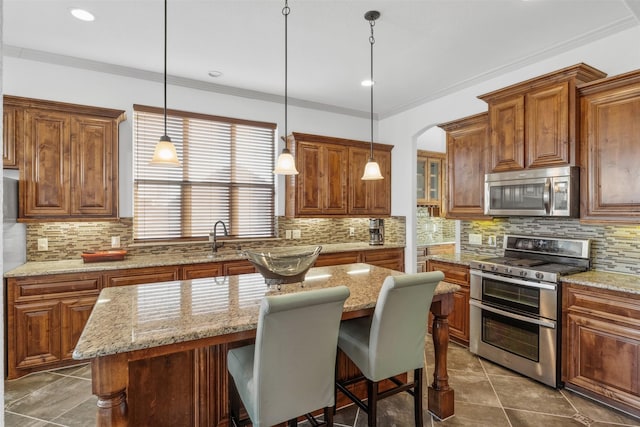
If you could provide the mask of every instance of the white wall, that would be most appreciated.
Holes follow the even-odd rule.
[[[133,213],[132,176],[133,161],[132,154],[132,134],[133,104],[139,104],[163,107],[163,83],[132,78],[11,57],[4,57],[4,94],[66,102],[125,110],[128,118],[120,125],[119,162],[119,212],[121,217],[131,217]],[[167,91],[167,108],[245,119],[277,123],[279,132],[284,132],[284,108],[282,104],[169,85]],[[370,137],[370,123],[368,118],[360,118],[288,105],[288,132],[300,132],[369,141]],[[284,178],[280,178],[276,189],[280,189],[276,214],[284,214]],[[282,142],[278,136],[278,152],[283,147]]]
[[[407,223],[407,235],[405,257],[406,271],[415,271],[415,244],[416,226],[415,221],[416,199],[415,189],[416,175],[416,164],[415,159],[418,136],[434,125],[458,119],[470,115],[487,111],[486,103],[478,99],[477,96],[572,65],[582,62],[601,70],[611,76],[640,68],[640,29],[636,27],[518,70],[465,89],[453,94],[421,105],[415,108],[381,120],[379,124],[379,142],[393,141],[395,145],[392,158],[392,215],[405,216]]]

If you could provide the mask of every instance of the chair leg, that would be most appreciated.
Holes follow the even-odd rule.
[[[422,408],[423,400],[423,368],[419,368],[414,370],[414,411],[415,423],[416,427],[423,427],[423,406]]]
[[[333,408],[331,407],[325,407],[324,409],[324,413],[325,425],[328,427],[333,427],[334,423],[333,419],[335,406]]]
[[[368,400],[367,404],[368,408],[368,427],[377,427],[377,413],[378,391],[378,382],[371,381],[367,379],[367,390]]]

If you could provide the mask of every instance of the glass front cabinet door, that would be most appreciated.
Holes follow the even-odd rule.
[[[443,180],[443,172],[445,153],[441,153],[418,150],[417,163],[417,204],[421,206],[432,206],[440,208],[442,202]]]

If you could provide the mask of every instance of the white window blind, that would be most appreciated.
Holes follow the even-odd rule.
[[[274,180],[275,124],[212,116],[172,110],[167,110],[167,132],[175,146],[182,163],[181,167],[162,167],[149,165],[157,141],[164,132],[163,109],[134,104],[134,240],[168,240],[207,237],[216,221],[221,220],[226,224],[230,235],[239,238],[274,237]],[[223,228],[217,227],[220,234]]]

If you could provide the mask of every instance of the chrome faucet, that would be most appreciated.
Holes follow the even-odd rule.
[[[224,233],[224,236],[228,236],[228,232],[225,224],[223,221],[219,220],[214,224],[214,228],[212,233],[209,233],[213,236],[212,253],[216,253],[218,248],[220,248],[224,246],[224,242],[222,243],[217,243],[217,228],[218,224],[222,224]]]

